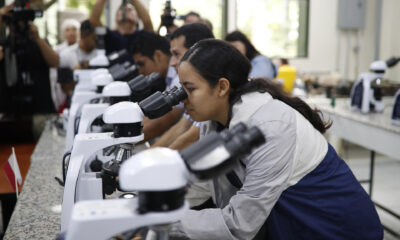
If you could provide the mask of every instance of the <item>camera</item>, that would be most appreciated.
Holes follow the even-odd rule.
[[[7,56],[4,62],[6,78],[8,82],[0,78],[1,83],[4,87],[0,101],[7,101],[7,106],[0,106],[2,111],[18,115],[29,115],[35,112],[35,108],[39,108],[38,98],[35,94],[35,82],[41,80],[37,73],[41,70],[34,64],[40,62],[33,58],[37,57],[37,48],[31,35],[29,22],[33,21],[37,17],[41,17],[44,11],[36,10],[31,6],[30,0],[16,0],[13,5],[13,9],[6,14],[2,16],[2,19],[9,29],[9,32],[4,42],[3,48]]]
[[[179,19],[184,20],[185,18],[184,16],[180,16],[176,14],[176,11],[173,7],[172,9],[171,0],[166,0],[164,11],[162,16],[161,17],[161,25],[167,27],[173,26],[174,24],[174,19]]]
[[[23,49],[30,37],[30,31],[29,22],[34,20],[37,17],[43,17],[43,11],[31,9],[30,2],[29,0],[16,0],[14,4],[13,10],[8,14],[2,17],[4,21],[10,28],[10,32],[11,40],[10,44],[13,52],[17,52],[19,49]]]

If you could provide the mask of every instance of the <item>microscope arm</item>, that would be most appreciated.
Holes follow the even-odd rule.
[[[110,104],[104,103],[102,104],[88,104],[84,105],[82,109],[82,113],[80,121],[78,130],[78,134],[83,133],[85,133],[89,132],[90,127],[94,120],[103,114],[106,109],[110,106]]]

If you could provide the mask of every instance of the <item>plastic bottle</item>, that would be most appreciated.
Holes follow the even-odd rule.
[[[282,79],[283,81],[283,90],[288,93],[291,93],[294,87],[295,82],[296,78],[296,69],[288,64],[288,62],[286,59],[282,59],[282,65],[279,67],[278,72],[277,79]]]

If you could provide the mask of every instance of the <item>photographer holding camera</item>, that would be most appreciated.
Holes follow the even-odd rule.
[[[0,42],[3,52],[1,60],[1,64],[2,80],[0,81],[1,89],[0,112],[8,113],[16,119],[22,116],[27,116],[32,118],[33,124],[33,137],[37,138],[43,129],[45,120],[49,118],[51,113],[55,113],[55,108],[52,100],[49,75],[49,67],[56,67],[59,63],[59,58],[57,54],[44,39],[40,38],[37,27],[32,22],[36,15],[36,11],[29,8],[28,2],[23,0],[5,6],[0,9],[1,24],[5,24],[9,31],[7,37]]]
[[[176,25],[174,21],[177,20],[183,20],[183,25],[186,25],[194,23],[200,23],[206,25],[212,32],[213,28],[212,23],[207,19],[201,17],[200,14],[194,11],[190,11],[185,15],[178,15],[176,11],[177,10],[172,7],[170,0],[166,0],[165,5],[163,12],[161,16],[161,22],[157,31],[160,35],[161,33],[162,26],[166,28],[166,38],[170,38],[171,34],[177,29],[178,29],[178,25]]]
[[[113,52],[118,51],[124,49],[129,50],[129,47],[136,36],[136,33],[138,29],[138,22],[140,18],[143,24],[143,30],[154,32],[153,27],[151,19],[149,13],[140,0],[124,0],[118,10],[115,18],[116,24],[116,30],[111,30],[107,28],[107,31],[105,37],[105,49],[107,55]],[[100,19],[101,14],[104,8],[105,3],[109,0],[97,0],[92,10],[90,17],[90,21],[95,27],[102,26]],[[128,59],[133,62],[133,58]]]

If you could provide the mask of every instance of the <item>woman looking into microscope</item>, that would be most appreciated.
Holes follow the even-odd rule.
[[[229,173],[213,180],[212,185],[213,200],[218,208],[207,208],[199,211],[189,210],[181,222],[175,225],[171,233],[171,237],[185,237],[191,239],[370,239],[383,239],[383,230],[374,205],[343,160],[339,157],[322,135],[330,125],[323,122],[320,114],[298,98],[289,97],[272,84],[260,79],[249,81],[250,63],[240,52],[228,43],[217,40],[202,40],[189,49],[182,59],[178,69],[180,81],[189,96],[184,102],[186,112],[196,121],[206,121],[201,128],[201,136],[233,126],[239,122],[243,122],[249,126],[257,126],[264,134],[266,142],[247,157],[240,160],[239,164]]]

